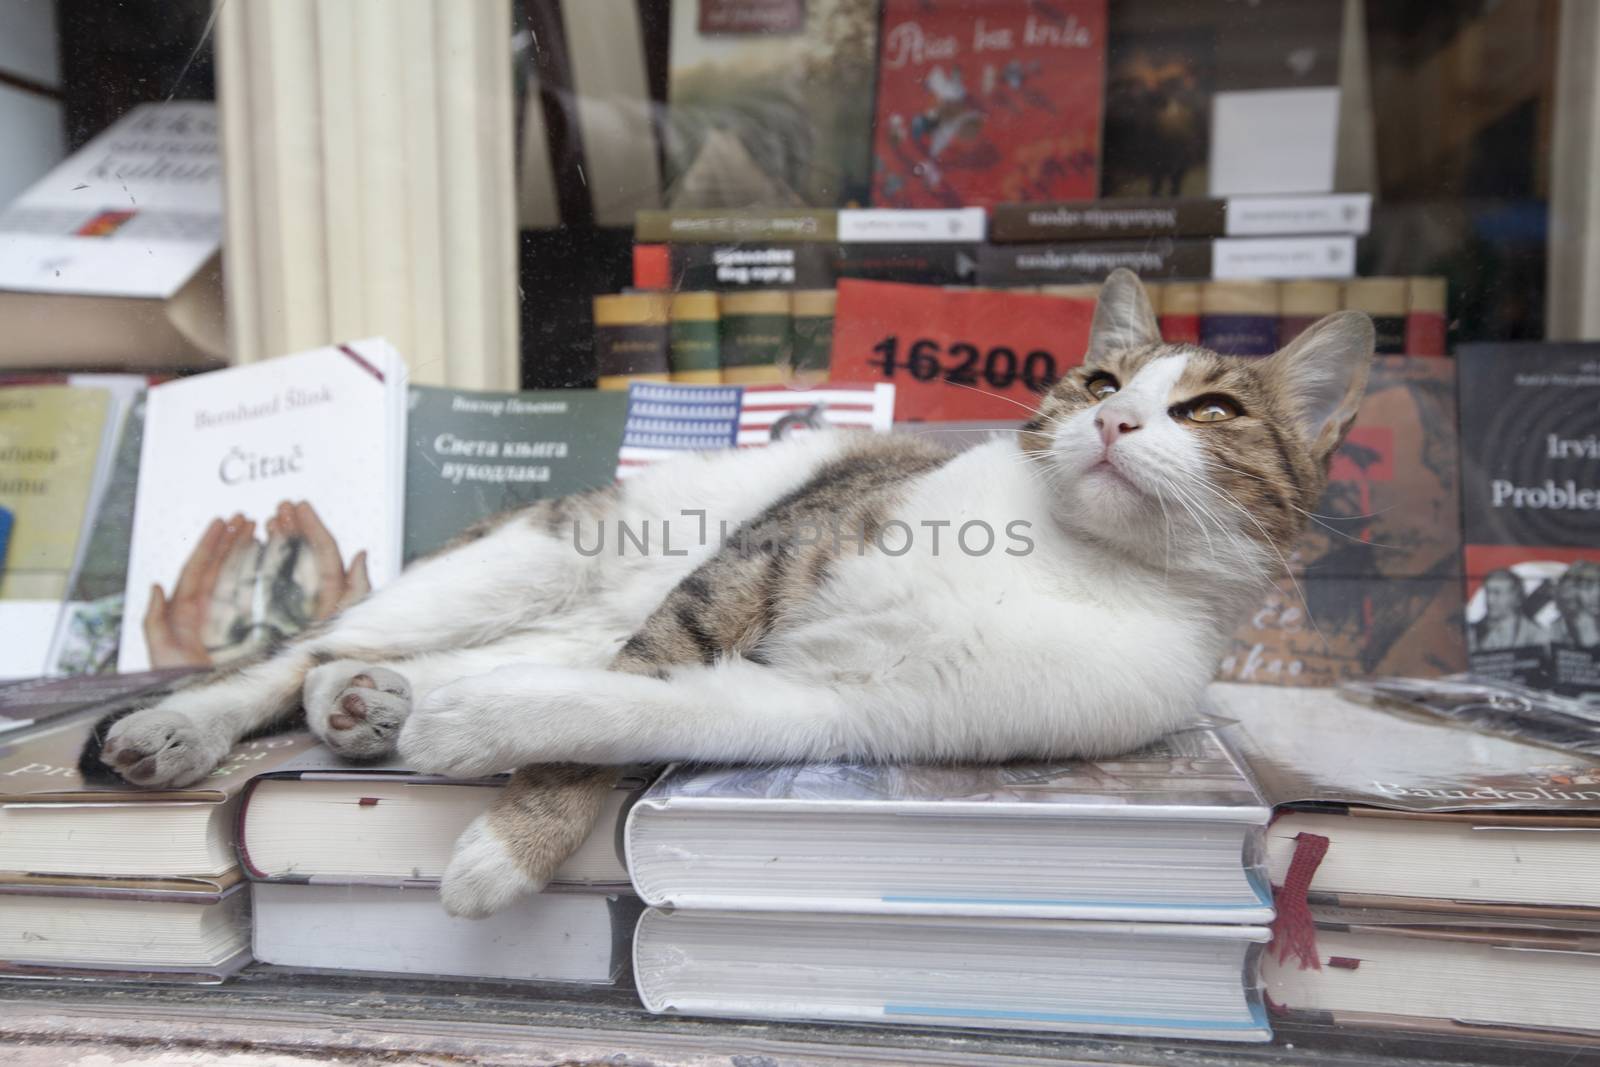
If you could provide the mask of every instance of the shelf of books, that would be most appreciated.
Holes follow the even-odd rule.
[[[479,4],[237,0],[216,10],[0,2],[0,1047],[247,1049],[330,1060],[705,1064],[1577,1064],[1600,1047],[1600,480],[1600,334],[1585,328],[1599,223],[1583,162],[1600,142],[1600,18],[1576,0],[1494,4],[1416,0],[508,0]]]

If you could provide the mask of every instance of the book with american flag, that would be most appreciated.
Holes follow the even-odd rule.
[[[894,385],[887,383],[856,385],[831,383],[816,389],[793,389],[785,386],[687,385],[638,381],[629,386],[626,419],[616,474],[622,480],[653,464],[681,452],[734,447],[762,447],[790,432],[832,426],[889,433],[894,417]]]

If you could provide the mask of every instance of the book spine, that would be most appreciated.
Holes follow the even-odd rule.
[[[1266,356],[1276,352],[1279,332],[1277,283],[1269,281],[1217,281],[1200,286],[1199,344],[1222,354],[1240,356]]]
[[[864,243],[914,244],[950,242],[976,244],[985,240],[987,221],[983,208],[950,209],[840,209],[837,218],[837,238],[841,244]]]
[[[1161,286],[1162,302],[1158,317],[1158,321],[1163,339],[1169,344],[1190,343],[1198,344],[1200,340],[1200,309],[1201,287],[1198,283],[1174,282]]]
[[[676,291],[719,291],[831,288],[835,280],[832,247],[821,243],[746,245],[720,245],[708,243],[677,243],[669,246],[672,286]]]
[[[645,210],[637,213],[635,223],[635,240],[642,243],[797,242],[832,242],[837,239],[838,229],[837,212],[830,210],[807,210],[748,212],[720,210],[682,211]]]
[[[1284,282],[1280,289],[1279,348],[1287,345],[1307,328],[1323,317],[1340,309],[1342,299],[1341,286],[1337,281],[1309,279]]]
[[[1212,241],[1159,239],[1133,242],[1091,242],[1041,245],[985,245],[979,249],[977,280],[980,285],[1009,288],[1047,284],[1101,281],[1112,269],[1128,268],[1146,278],[1209,278],[1212,270]]]
[[[1212,256],[1209,277],[1215,280],[1247,280],[1313,278],[1348,278],[1353,276],[1355,265],[1355,238],[1351,236],[1310,236],[1306,237],[1226,237],[1211,242]]]
[[[1225,236],[1275,236],[1329,234],[1363,235],[1369,231],[1371,195],[1364,193],[1288,196],[1253,195],[1229,197],[1225,202]]]
[[[720,313],[717,294],[708,292],[674,294],[670,302],[671,319],[669,361],[672,381],[694,384],[720,384],[722,380],[720,356]]]
[[[722,344],[723,382],[735,384],[767,384],[782,382],[792,343],[792,294],[786,291],[760,291],[728,294],[722,298]]]
[[[1098,299],[1100,287],[1099,283],[1077,283],[1061,285],[1045,285],[1037,287],[1037,292],[1041,295],[1055,296],[1061,298],[1094,301]],[[1146,291],[1153,299],[1155,295],[1155,284],[1146,285]]]
[[[595,296],[593,302],[595,325],[595,347],[599,389],[626,389],[630,380],[669,381],[669,344],[670,300],[667,294],[654,292]]]
[[[1120,240],[1149,237],[1193,237],[1222,236],[1225,231],[1227,202],[1222,200],[1119,200],[1040,204],[998,204],[993,210],[990,239],[998,243],[1017,243],[1092,240]]]
[[[1371,316],[1376,333],[1376,354],[1404,354],[1406,347],[1408,292],[1407,278],[1393,277],[1353,278],[1344,288],[1344,308],[1366,312]]]
[[[793,353],[792,364],[796,379],[813,383],[827,380],[831,363],[831,350],[837,295],[836,290],[804,290],[793,293],[792,347]]]
[[[1406,324],[1405,353],[1417,356],[1443,356],[1447,354],[1447,283],[1443,277],[1413,277],[1408,279],[1408,298]]]
[[[635,244],[632,251],[633,289],[652,291],[672,289],[671,261],[669,248],[662,244]]]
[[[909,243],[873,243],[840,244],[836,251],[835,276],[841,278],[921,284],[950,285],[971,284],[976,277],[979,246],[975,243],[953,242]]]

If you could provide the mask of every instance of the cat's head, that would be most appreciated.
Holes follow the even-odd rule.
[[[1021,436],[1022,448],[1049,472],[1061,522],[1158,566],[1191,571],[1271,577],[1279,572],[1325,487],[1330,460],[1357,414],[1375,346],[1371,318],[1357,311],[1337,312],[1317,322],[1282,350],[1267,358],[1226,357],[1196,345],[1163,343],[1147,295],[1134,273],[1120,269],[1107,278],[1097,304],[1086,358],[1048,393]]]

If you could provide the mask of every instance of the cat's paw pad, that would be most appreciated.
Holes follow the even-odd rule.
[[[100,760],[130,783],[149,788],[186,788],[205,778],[225,756],[229,747],[225,738],[202,728],[189,715],[157,706],[128,715],[112,726],[102,747]]]
[[[303,700],[311,730],[339,755],[349,759],[377,759],[391,754],[412,707],[410,684],[402,675],[390,669],[347,661],[339,661],[316,668],[308,676],[304,687]]]
[[[507,723],[476,700],[457,682],[430,693],[415,710],[399,736],[399,752],[408,765],[417,770],[454,777],[469,778],[493,774],[511,769],[519,761],[505,750]]]
[[[542,888],[544,883],[534,878],[515,860],[506,846],[489,828],[486,816],[480,816],[471,823],[458,840],[441,882],[441,900],[446,911],[451,915],[464,918],[482,918],[498,913],[519,899]]]

